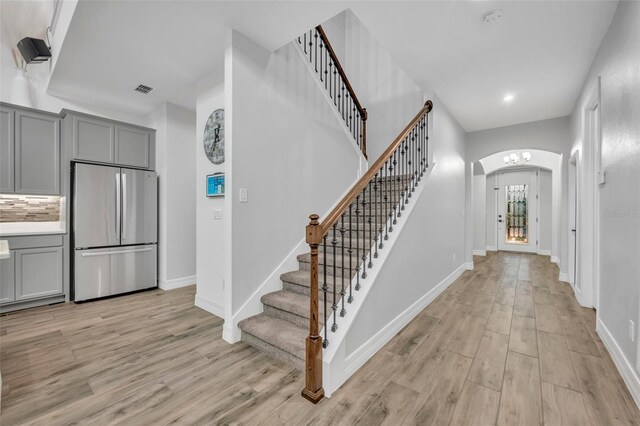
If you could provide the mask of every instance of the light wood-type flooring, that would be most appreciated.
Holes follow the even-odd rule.
[[[230,424],[345,425],[413,424],[432,425],[609,425],[640,424],[640,413],[595,330],[595,312],[578,306],[568,285],[557,281],[558,270],[546,257],[501,252],[475,258],[476,269],[464,274],[398,334],[331,397],[314,406],[302,398],[303,374],[241,342],[231,346],[222,340],[222,320],[193,306],[194,287],[164,292],[159,290],[84,304],[63,304],[0,316],[0,358],[3,382],[0,421],[3,426],[22,424],[57,425],[77,424],[98,425]]]

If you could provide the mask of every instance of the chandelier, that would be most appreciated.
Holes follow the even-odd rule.
[[[512,166],[517,166],[526,164],[531,158],[531,153],[527,151],[522,153],[519,150],[508,155],[503,157],[505,164]]]

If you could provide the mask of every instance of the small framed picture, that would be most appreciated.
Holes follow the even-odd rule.
[[[207,175],[206,180],[206,197],[212,197],[223,196],[225,193],[225,174],[221,172],[209,175]]]

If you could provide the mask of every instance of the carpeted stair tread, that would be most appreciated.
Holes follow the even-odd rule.
[[[291,322],[263,314],[259,314],[248,318],[242,321],[238,325],[243,333],[247,333],[277,348],[302,360],[305,358],[305,341],[309,331],[305,328],[297,326]]]
[[[281,290],[263,295],[261,300],[264,305],[267,305],[283,311],[286,311],[291,313],[308,319],[310,315],[309,304],[309,296],[285,290]],[[323,306],[319,307],[320,318],[322,318]]]

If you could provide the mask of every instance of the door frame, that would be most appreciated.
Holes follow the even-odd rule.
[[[579,184],[579,169],[578,165],[579,159],[579,152],[576,150],[569,160],[568,169],[568,222],[569,226],[568,231],[568,266],[569,268],[567,272],[569,282],[575,293],[577,284],[580,276],[578,267],[579,263],[579,235],[578,231],[579,227]]]
[[[531,229],[531,224],[534,223],[535,231],[532,236],[530,233],[530,240],[529,244],[519,246],[523,248],[517,249],[519,245],[515,244],[513,248],[501,248],[501,245],[504,245],[504,233],[501,234],[498,223],[498,218],[496,217],[496,245],[497,250],[515,251],[525,253],[539,253],[539,246],[540,230],[539,221],[535,221],[539,216],[539,198],[538,175],[539,169],[534,167],[523,167],[521,168],[496,171],[496,187],[498,192],[495,197],[496,209],[496,216],[498,216],[501,211],[501,194],[504,194],[504,186],[500,178],[502,175],[520,172],[528,172],[532,174],[529,184],[530,190],[528,196],[530,200],[534,200],[535,205],[533,209],[527,209],[528,213],[528,228]],[[532,238],[536,239],[535,243],[531,242]],[[503,215],[503,220],[506,220],[506,215]]]

